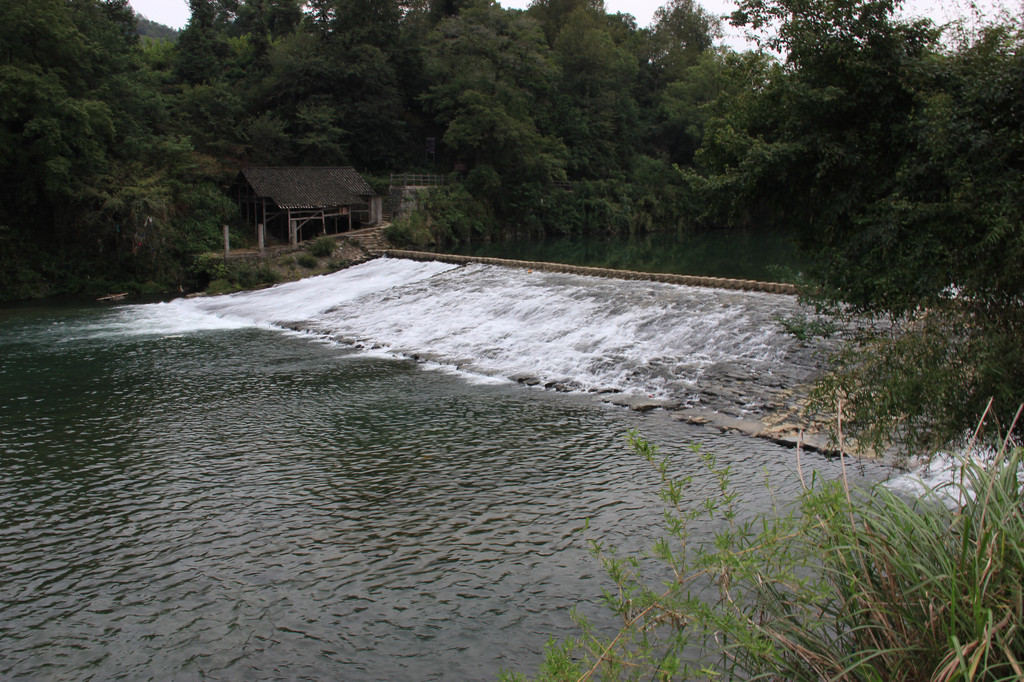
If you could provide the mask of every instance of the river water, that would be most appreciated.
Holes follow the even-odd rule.
[[[682,233],[666,232],[627,236],[607,236],[599,240],[590,235],[577,235],[550,238],[468,243],[456,247],[455,253],[467,255],[529,261],[543,261],[604,268],[769,281],[794,281],[805,264],[791,236],[779,231],[760,230],[695,231]]]
[[[254,293],[143,305],[18,307],[0,313],[0,677],[26,679],[488,679],[502,669],[534,672],[547,638],[571,635],[571,607],[612,624],[597,605],[602,586],[610,584],[585,549],[584,523],[590,519],[590,534],[634,551],[648,547],[661,532],[656,474],[623,443],[626,430],[637,429],[694,474],[694,499],[715,492],[687,446],[697,441],[718,453],[753,507],[768,504],[764,475],[782,500],[797,490],[793,450],[676,422],[662,411],[640,414],[600,401],[603,391],[680,395],[705,366],[724,360],[769,370],[788,342],[764,321],[796,304],[790,298],[472,266],[381,259],[337,273]],[[840,475],[837,463],[805,457],[805,463],[827,477]],[[511,379],[526,373],[563,390],[526,387]],[[880,467],[862,466],[852,473],[872,479],[885,475]]]

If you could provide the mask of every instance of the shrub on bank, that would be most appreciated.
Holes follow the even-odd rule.
[[[314,258],[322,258],[332,256],[338,249],[338,244],[332,237],[326,236],[320,236],[308,244],[306,248],[307,252]]]
[[[850,491],[844,482],[811,482],[795,505],[754,521],[741,521],[738,498],[730,480],[729,467],[721,467],[713,455],[696,450],[719,485],[719,497],[695,501],[687,494],[691,478],[675,475],[670,457],[661,457],[655,447],[631,433],[632,448],[661,472],[667,536],[656,544],[651,557],[619,556],[594,540],[590,547],[616,585],[604,599],[624,625],[610,638],[579,617],[581,637],[549,646],[538,679],[702,679],[867,680],[1007,680],[1024,678],[1024,514],[1020,479],[1022,448],[1004,449],[988,468],[967,461],[955,482],[911,502],[878,485],[866,491]],[[689,530],[698,522],[720,524],[712,543],[697,543]],[[665,581],[652,580],[650,559],[657,559]],[[951,508],[942,501],[960,500]]]
[[[221,294],[273,284],[280,280],[279,275],[266,263],[255,264],[244,261],[225,262],[222,258],[210,255],[202,255],[195,260],[191,269],[198,288],[205,290],[209,294]]]
[[[318,260],[312,253],[299,253],[295,258],[295,263],[299,266],[308,269],[312,269],[318,266]]]

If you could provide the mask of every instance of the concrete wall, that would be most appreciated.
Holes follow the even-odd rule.
[[[428,189],[427,187],[413,186],[392,186],[389,191],[389,198],[391,209],[391,219],[394,220],[409,214],[416,208],[418,200],[418,193],[422,190]]]
[[[368,226],[378,226],[383,222],[382,197],[376,196],[369,199],[369,211]]]

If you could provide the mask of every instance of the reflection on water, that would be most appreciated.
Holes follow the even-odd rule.
[[[504,669],[534,670],[547,637],[571,634],[568,608],[595,599],[605,581],[584,548],[581,527],[589,517],[593,533],[633,549],[645,547],[657,536],[660,517],[655,473],[625,450],[623,433],[634,426],[678,456],[682,466],[696,466],[685,445],[702,440],[735,466],[735,477],[757,501],[765,469],[786,497],[795,487],[792,452],[763,442],[731,437],[610,407],[583,395],[557,394],[506,383],[477,383],[400,360],[360,356],[333,345],[258,327],[124,334],[125,307],[6,316],[0,336],[0,567],[0,678],[210,677],[216,679],[480,679]],[[698,476],[692,495],[710,493],[715,483]],[[837,474],[833,463],[816,462],[826,476]]]
[[[467,244],[456,248],[453,252],[465,255],[560,263],[584,266],[650,272],[772,281],[793,281],[803,264],[791,236],[770,230],[711,230],[676,233],[656,233],[636,236],[608,237],[601,239],[579,236]]]

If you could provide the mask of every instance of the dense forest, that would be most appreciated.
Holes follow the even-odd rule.
[[[1024,34],[1018,17],[1005,16],[967,29],[899,18],[896,0],[742,0],[729,21],[754,35],[760,48],[739,53],[717,45],[722,23],[693,0],[669,0],[649,27],[638,27],[631,15],[607,13],[601,0],[537,0],[526,10],[507,10],[488,0],[190,0],[191,19],[176,41],[138,37],[138,19],[125,0],[0,0],[0,121],[0,300],[65,292],[156,291],[189,287],[196,255],[217,247],[221,224],[238,224],[237,209],[225,191],[242,165],[352,165],[380,187],[390,172],[451,173],[453,180],[392,234],[415,244],[542,234],[618,234],[767,225],[786,227],[814,259],[804,286],[820,305],[903,322],[890,338],[891,364],[881,367],[850,360],[847,381],[891,382],[903,396],[962,395],[937,407],[961,421],[994,395],[1005,411],[1024,384],[1020,347],[1024,347]],[[831,389],[832,400],[850,389],[841,374]],[[905,420],[895,427],[914,434],[921,424]],[[897,345],[918,336],[913,354]]]

